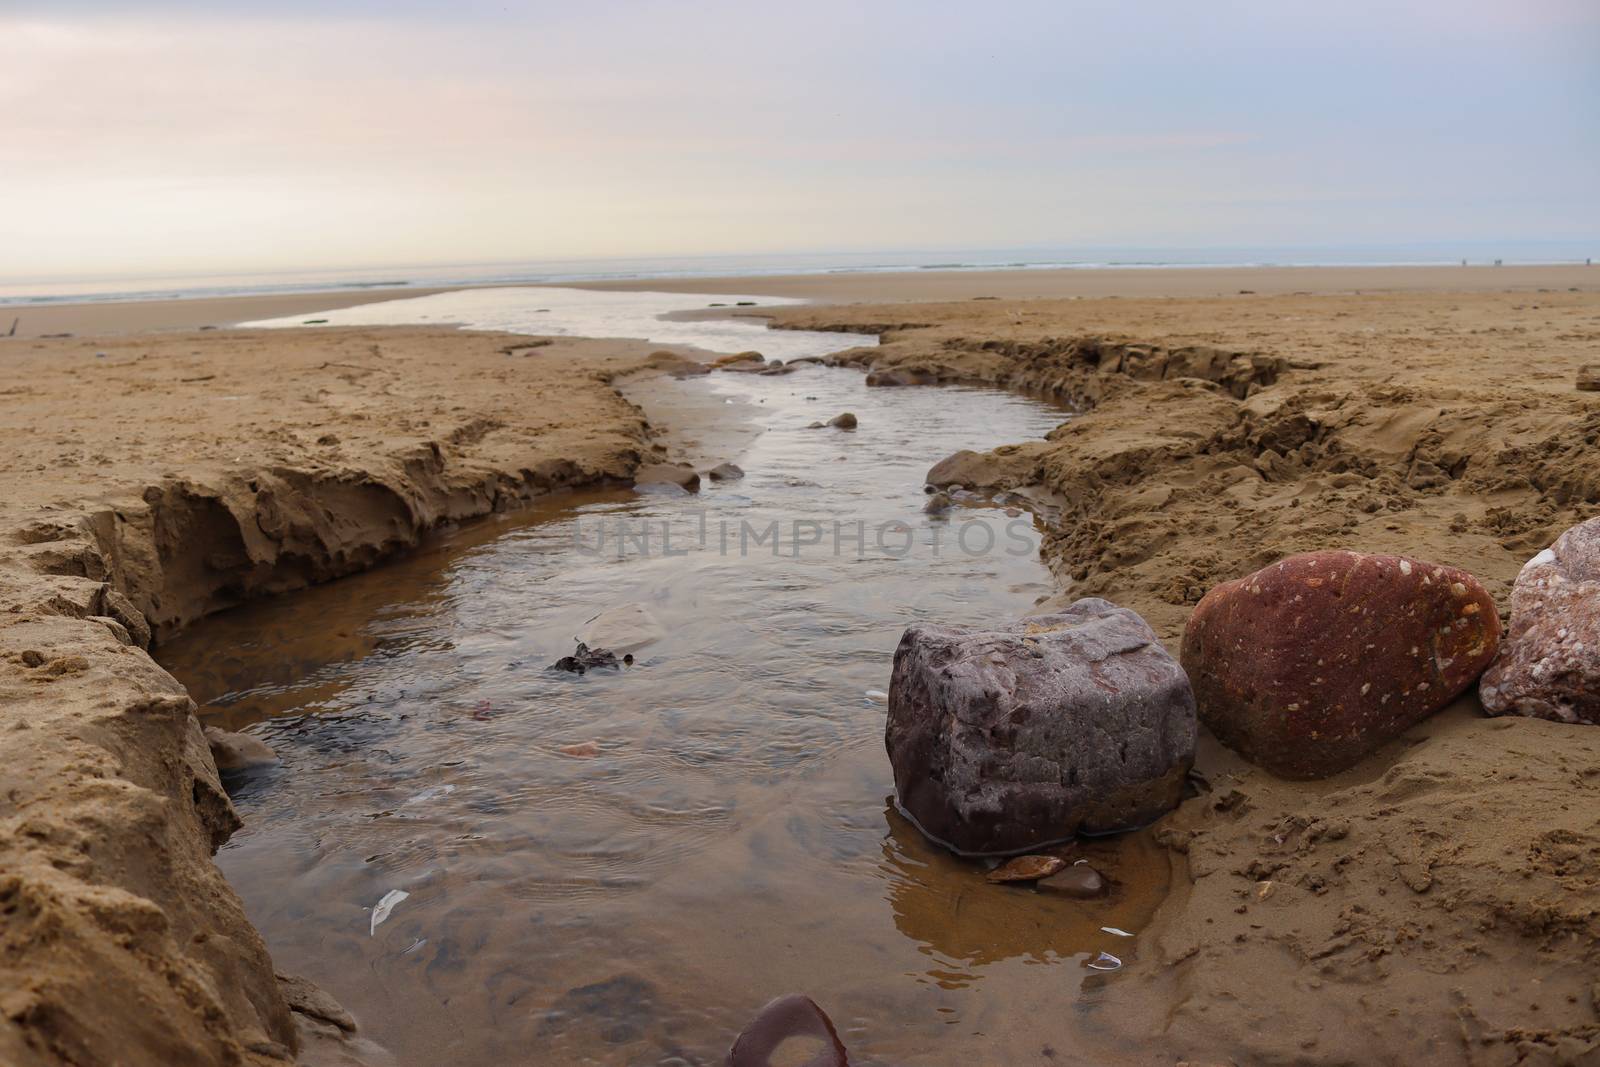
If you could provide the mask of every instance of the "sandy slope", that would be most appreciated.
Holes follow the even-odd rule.
[[[226,332],[0,344],[0,708],[0,1008],[0,1061],[10,1065],[281,1062],[313,1024],[291,1018],[263,945],[209,857],[238,825],[183,689],[143,651],[150,640],[231,603],[356,571],[412,544],[437,524],[481,515],[563,486],[627,477],[649,449],[642,417],[609,386],[610,376],[648,361],[644,345],[571,341],[531,349],[526,338],[436,330]]]

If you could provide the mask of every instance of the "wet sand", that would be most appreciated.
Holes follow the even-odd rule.
[[[14,339],[33,339],[63,334],[97,336],[113,334],[166,332],[222,328],[241,322],[293,315],[315,318],[318,312],[390,300],[429,295],[442,290],[405,288],[321,293],[276,294],[185,299],[0,306],[0,341],[16,323]]]
[[[998,299],[1212,297],[1258,294],[1459,291],[1600,290],[1600,267],[1564,266],[1350,267],[1083,269],[991,271],[921,271],[560,283],[557,287],[683,293],[738,293],[751,296],[790,297],[831,304]],[[374,289],[357,293],[293,294],[0,308],[0,334],[18,319],[17,338],[63,333],[85,335],[196,329],[298,314],[313,319],[317,312],[425,295],[446,289]]]

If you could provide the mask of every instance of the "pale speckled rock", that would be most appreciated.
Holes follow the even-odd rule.
[[[901,807],[929,837],[965,854],[1018,853],[1085,832],[1108,832],[1142,825],[1176,805],[1192,761],[1197,730],[1193,697],[1186,676],[1139,615],[1099,599],[1082,599],[1060,612],[985,630],[918,624],[907,629],[895,654],[885,738]]]
[[[1600,725],[1600,517],[1567,529],[1552,546],[1531,559],[1521,571],[1513,587],[1509,628],[1499,656],[1480,681],[1480,698],[1490,715],[1516,714],[1564,722]]]

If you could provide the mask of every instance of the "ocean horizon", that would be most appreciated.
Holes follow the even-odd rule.
[[[1085,269],[1089,270],[1196,269],[1289,267],[1414,267],[1460,265],[1551,265],[1583,263],[1600,254],[1600,240],[1411,243],[1384,245],[1195,247],[1097,246],[847,252],[820,252],[529,260],[355,268],[66,278],[0,279],[0,306],[42,306],[65,303],[99,303],[391,289],[580,283],[640,280],[917,271]]]

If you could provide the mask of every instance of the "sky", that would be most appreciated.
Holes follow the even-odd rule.
[[[300,269],[565,258],[841,250],[1097,245],[1242,246],[1600,238],[1600,0],[971,0],[478,2],[197,0],[142,3],[0,0],[0,279]]]

